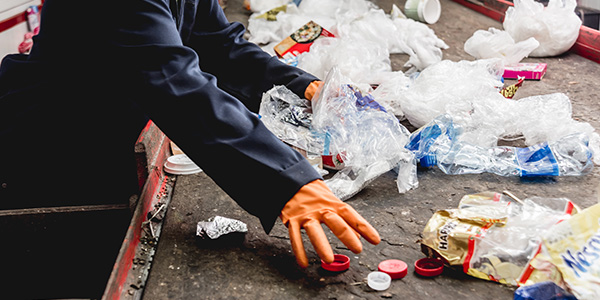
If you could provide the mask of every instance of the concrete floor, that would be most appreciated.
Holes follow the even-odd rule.
[[[514,288],[474,278],[447,268],[442,275],[434,278],[423,278],[413,273],[412,262],[424,256],[418,243],[423,227],[437,209],[455,208],[463,195],[486,191],[498,191],[509,190],[521,198],[534,196],[551,197],[567,197],[584,209],[598,202],[599,169],[584,177],[563,177],[539,180],[523,180],[519,178],[507,178],[489,174],[475,175],[449,176],[434,168],[418,170],[419,187],[404,194],[397,193],[394,173],[384,174],[347,202],[365,217],[380,233],[383,241],[378,245],[364,244],[364,251],[356,256],[328,232],[334,252],[348,255],[351,259],[350,270],[339,274],[333,274],[321,269],[316,254],[305,240],[311,265],[306,269],[297,268],[290,246],[287,230],[279,221],[269,236],[265,234],[256,218],[245,212],[203,173],[178,177],[143,299],[379,299],[383,298],[402,299],[513,299]],[[548,62],[548,72],[542,81],[527,81],[517,94],[517,98],[555,92],[565,92],[572,101],[574,117],[599,129],[600,105],[596,102],[600,68],[598,64],[568,52],[558,58],[526,59],[525,62]],[[462,50],[465,42],[476,29],[501,28],[501,24],[448,0],[441,0],[443,11],[440,21],[431,27],[451,48],[444,51],[444,58],[455,61],[472,58]],[[245,235],[231,235],[214,241],[195,238],[196,223],[216,215],[238,219],[248,224],[249,232]],[[383,259],[402,259],[409,264],[409,273],[405,278],[393,281],[389,289],[382,292],[373,291],[365,283],[366,277]],[[244,11],[240,0],[229,0],[226,11],[231,21],[239,21],[246,24],[249,13]],[[379,0],[374,2],[389,13],[392,2],[403,8],[404,1]],[[394,55],[391,60],[395,70],[399,70],[408,57],[404,55]]]

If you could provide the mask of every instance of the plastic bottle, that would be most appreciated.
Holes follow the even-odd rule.
[[[555,142],[538,144],[524,148],[502,146],[487,148],[463,142],[458,141],[461,129],[453,125],[451,118],[445,116],[437,118],[428,125],[411,135],[407,148],[415,153],[416,158],[420,160],[421,166],[429,166],[436,165],[447,174],[477,174],[487,172],[503,176],[520,176],[524,177],[537,176],[576,176],[588,173],[593,169],[592,153],[589,147],[588,135],[582,134],[574,134],[566,136]]]
[[[527,286],[522,286],[516,290],[514,296],[514,300],[545,300],[549,299],[556,300],[577,300],[577,298],[572,295],[568,293],[563,289],[554,283],[550,281],[542,282]]]

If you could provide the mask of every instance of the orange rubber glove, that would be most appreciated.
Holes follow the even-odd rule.
[[[314,81],[312,81],[308,86],[305,91],[305,98],[308,100],[312,100],[312,99],[317,92],[318,91],[320,90],[323,84],[323,82],[318,80]]]
[[[298,265],[304,268],[308,266],[308,261],[302,240],[301,229],[304,228],[315,250],[321,259],[327,263],[332,263],[334,259],[334,254],[320,223],[325,223],[338,238],[354,253],[361,253],[362,245],[358,234],[362,235],[366,240],[373,244],[377,244],[381,241],[377,231],[349,205],[338,199],[331,191],[322,180],[315,180],[303,186],[285,206],[282,211],[280,217],[289,230],[290,239],[293,251],[296,257]]]

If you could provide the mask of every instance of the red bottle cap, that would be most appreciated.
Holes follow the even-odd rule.
[[[399,279],[405,277],[407,274],[407,265],[404,261],[395,259],[389,259],[391,260],[386,260],[381,262],[378,266],[379,271],[386,273],[393,279]]]
[[[423,258],[415,261],[415,271],[420,275],[430,277],[436,276],[440,275],[443,271],[444,264],[441,260],[433,258]]]
[[[350,264],[350,260],[348,256],[340,254],[335,254],[334,256],[334,260],[333,262],[329,264],[321,260],[322,265],[323,269],[334,272],[339,272],[344,271],[348,269]]]

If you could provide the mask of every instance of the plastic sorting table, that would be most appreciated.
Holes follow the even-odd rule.
[[[470,277],[459,270],[446,268],[441,275],[432,278],[415,275],[414,262],[424,257],[418,241],[425,224],[436,210],[456,207],[463,195],[486,191],[498,191],[509,190],[522,198],[534,196],[570,198],[583,209],[597,203],[600,171],[596,170],[583,177],[565,177],[530,180],[502,177],[490,174],[449,176],[434,168],[418,170],[419,187],[404,194],[397,193],[394,173],[384,174],[347,202],[366,218],[380,233],[383,241],[377,246],[364,242],[362,254],[353,254],[327,230],[334,252],[348,256],[350,260],[349,270],[341,272],[332,272],[322,269],[321,263],[309,242],[305,239],[310,265],[305,270],[296,267],[286,228],[278,221],[269,236],[264,233],[258,220],[243,210],[221,190],[205,173],[178,176],[147,281],[141,299],[380,299],[384,298],[401,299],[512,299],[515,288]],[[526,81],[514,98],[557,92],[567,93],[572,101],[574,117],[600,129],[600,109],[596,94],[600,71],[597,63],[573,53],[568,53],[556,58],[528,58],[523,61],[548,63],[548,70],[542,81]],[[451,47],[444,51],[444,58],[455,61],[472,58],[462,50],[465,42],[476,29],[501,28],[501,23],[451,0],[441,0],[442,10],[441,19],[430,27]],[[239,220],[249,225],[247,234],[226,236],[214,241],[200,239],[195,236],[197,222],[204,221],[217,215]],[[408,271],[405,277],[393,280],[386,291],[375,291],[367,286],[366,278],[369,273],[377,270],[379,263],[389,259],[399,259],[407,263]],[[229,19],[247,24],[249,13],[243,9],[243,0],[228,0],[225,11]],[[393,70],[401,70],[408,57],[404,55],[391,55]],[[373,1],[388,13],[393,3],[402,8],[405,1]]]

